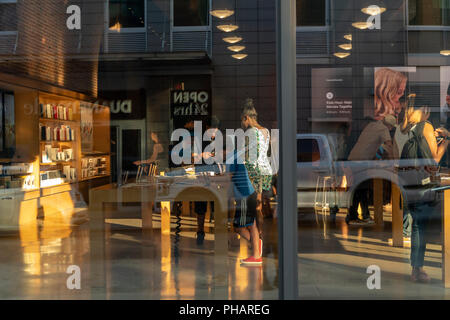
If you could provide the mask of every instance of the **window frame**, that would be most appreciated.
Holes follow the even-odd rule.
[[[405,10],[405,21],[407,29],[407,31],[450,31],[450,24],[449,26],[439,25],[410,25],[409,8],[409,0],[406,1]]]
[[[11,30],[7,31],[0,31],[0,35],[16,35],[18,34],[17,30]],[[17,4],[17,0],[0,0],[0,5],[5,4]]]
[[[321,26],[298,26],[296,23],[296,31],[299,32],[304,32],[325,31],[330,31],[331,25],[331,4],[330,0],[325,0],[325,25]]]
[[[309,136],[305,137],[297,137],[297,164],[315,164],[323,162],[323,150],[321,150],[321,147],[317,140],[318,139],[313,136]],[[312,141],[311,147],[314,143],[317,148],[317,151],[319,155],[319,159],[312,161],[314,152],[311,152],[311,161],[299,161],[299,153],[301,150],[302,142],[305,143],[305,141]]]
[[[18,30],[10,30],[8,31],[0,31],[0,36],[16,36],[16,40],[13,53],[15,54],[16,52],[18,40],[19,35]],[[0,5],[5,4],[16,4],[17,6],[17,0],[0,0]]]
[[[109,24],[110,18],[110,12],[109,8],[110,0],[106,0],[105,17],[105,27],[107,32],[110,33],[137,33],[139,32],[146,33],[147,29],[147,2],[146,0],[142,0],[144,3],[144,27],[121,27],[120,31],[116,30],[110,30]]]
[[[405,26],[408,39],[407,41],[409,46],[409,33],[410,31],[415,32],[413,31],[419,32],[436,31],[440,31],[444,40],[443,39],[445,48],[446,46],[446,40],[445,42],[446,35],[450,30],[450,26],[438,25],[410,25],[409,22],[410,21],[409,16],[409,0],[406,1],[406,2],[404,14],[405,15],[404,20],[406,25]],[[409,53],[410,57],[411,55],[418,56],[429,56],[430,54],[424,53]],[[432,55],[430,56],[440,57],[439,51],[434,54],[431,54]]]
[[[176,0],[170,0],[170,19],[171,37],[173,31],[178,32],[202,31],[211,31],[212,29],[212,18],[209,12],[206,14],[209,14],[209,18],[208,20],[209,24],[204,26],[175,26],[174,23],[174,1]],[[208,0],[209,4],[209,10],[211,10],[212,6],[212,0]]]

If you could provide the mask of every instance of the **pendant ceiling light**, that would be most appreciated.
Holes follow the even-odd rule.
[[[223,9],[218,9],[216,10],[212,10],[211,9],[210,14],[218,18],[223,19],[229,17],[234,14],[234,12],[233,10]]]
[[[340,47],[340,48],[344,50],[351,50],[352,48],[352,44],[342,44],[338,46]]]
[[[446,56],[450,56],[450,50],[444,50],[440,51],[440,54]]]
[[[225,41],[225,42],[233,44],[241,41],[243,39],[240,37],[235,36],[233,37],[226,37],[222,39]]]
[[[339,58],[343,59],[351,55],[349,54],[351,53],[345,52],[338,52],[333,54],[335,55],[335,56]]]
[[[386,10],[386,8],[382,7],[374,6],[371,6],[361,9],[362,12],[369,15],[374,16],[384,13]]]
[[[226,24],[228,25],[218,25],[217,28],[222,31],[227,32],[231,32],[237,30],[239,27],[236,25],[230,24]]]
[[[344,35],[344,38],[347,40],[352,41],[352,34],[348,34]]]
[[[245,49],[247,47],[243,46],[235,45],[237,46],[232,46],[226,47],[230,50],[234,52],[239,52]]]
[[[352,26],[359,29],[364,30],[364,29],[368,29],[369,25],[368,22],[364,21],[366,22],[358,22],[352,23]]]
[[[249,55],[245,54],[235,54],[231,56],[234,58],[240,60],[245,58]]]

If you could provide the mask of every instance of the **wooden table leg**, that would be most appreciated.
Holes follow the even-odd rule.
[[[191,214],[191,210],[190,206],[191,202],[189,201],[182,201],[182,215],[185,216],[189,216],[190,218]]]
[[[161,233],[161,282],[160,284],[161,288],[160,292],[161,298],[170,299],[174,299],[175,293],[176,295],[174,282],[172,276],[172,270],[171,265],[172,267],[171,259],[172,255],[171,250],[171,241],[170,234],[165,233]]]
[[[383,225],[383,180],[379,179],[374,179],[373,182],[373,189],[374,195],[373,193],[374,200],[373,198],[374,204],[374,218],[376,225],[380,225],[379,226]]]
[[[442,214],[442,239],[442,277],[444,284],[444,288],[450,288],[450,232],[448,231],[450,227],[450,190],[445,190],[443,195]]]
[[[392,231],[393,247],[403,247],[403,211],[401,208],[401,193],[399,187],[393,183],[391,184],[392,188]]]
[[[171,211],[170,206],[170,202],[166,201],[162,201],[164,202],[161,202],[161,234],[166,234],[166,235],[170,234],[170,215]]]
[[[207,207],[205,215],[205,221],[211,221],[212,210],[211,206],[212,202],[208,201],[207,203]]]
[[[142,227],[142,231],[143,241],[144,244],[148,245],[152,243],[152,236],[153,232],[152,219],[154,202],[141,202]]]
[[[214,216],[215,235],[214,242],[214,282],[213,286],[214,290],[214,299],[228,299],[228,226],[228,210],[226,206],[223,206],[217,201],[214,206],[215,211]]]

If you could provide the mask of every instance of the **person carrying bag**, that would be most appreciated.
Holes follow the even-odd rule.
[[[406,196],[405,194],[407,207],[411,214],[413,219],[411,239],[411,262],[412,270],[411,279],[415,282],[429,282],[431,279],[423,269],[427,240],[426,230],[428,221],[436,206],[436,192],[432,190],[434,185],[433,184],[432,174],[437,171],[438,164],[448,147],[448,140],[438,145],[436,138],[437,135],[441,134],[448,138],[448,131],[440,129],[435,130],[430,122],[427,121],[429,117],[429,111],[425,108],[418,109],[410,108],[407,112],[407,117],[408,125],[411,125],[410,138],[405,144],[402,151],[401,159],[408,160],[412,160],[406,169],[399,172],[406,188],[408,188],[408,192]]]

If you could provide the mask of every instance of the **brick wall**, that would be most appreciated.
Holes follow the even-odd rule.
[[[93,96],[97,95],[97,62],[99,50],[102,39],[104,2],[93,0],[64,1],[58,0],[19,0],[16,5],[16,20],[18,35],[17,48],[15,53],[7,57],[3,56],[0,65],[0,71],[13,73],[20,76],[24,76],[61,87]],[[69,30],[65,24],[69,15],[65,12],[70,4],[75,4],[81,7],[81,30]],[[80,60],[77,56],[83,54],[88,59]]]

